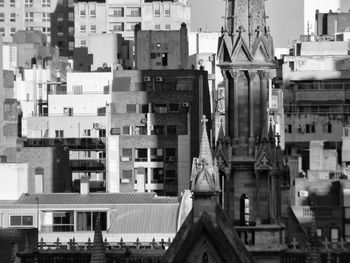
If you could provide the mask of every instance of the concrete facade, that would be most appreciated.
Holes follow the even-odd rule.
[[[0,200],[16,200],[24,193],[28,193],[28,183],[29,185],[28,176],[28,163],[0,163],[0,178],[1,182],[0,191]]]
[[[107,141],[107,188],[109,192],[148,191],[154,191],[161,195],[177,195],[188,187],[191,162],[191,158],[197,154],[199,143],[199,116],[205,115],[210,116],[209,97],[206,72],[193,70],[145,70],[141,71],[115,71],[111,104],[110,125]]]
[[[318,11],[316,11],[316,29],[317,27],[316,33],[318,36],[322,36],[326,35],[330,36],[340,32],[349,32],[350,30],[350,12],[346,13],[340,12],[342,13],[338,13],[337,10],[333,10],[336,12],[330,11],[327,13],[321,13]]]

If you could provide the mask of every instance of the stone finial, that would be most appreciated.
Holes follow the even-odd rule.
[[[105,251],[105,247],[103,241],[101,226],[100,221],[100,214],[98,214],[96,221],[95,228],[93,245],[91,255],[91,263],[106,263]]]

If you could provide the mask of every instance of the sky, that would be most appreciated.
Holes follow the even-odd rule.
[[[266,12],[268,17],[267,23],[270,27],[272,35],[274,39],[275,47],[287,47],[289,43],[298,38],[303,32],[303,4],[304,0],[270,0],[265,1],[266,7]],[[225,0],[188,0],[192,8],[192,18],[191,31],[197,31],[200,27],[204,31],[220,31],[223,24],[222,16],[224,15],[225,5]],[[342,10],[347,12],[350,8],[350,0],[341,0],[341,4]]]

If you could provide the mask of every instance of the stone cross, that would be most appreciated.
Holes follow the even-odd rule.
[[[203,115],[201,121],[203,125],[203,127],[206,127],[206,122],[207,124],[208,120],[205,115]]]
[[[292,242],[291,243],[293,247],[292,249],[295,249],[293,250],[297,249],[297,247],[299,244],[299,242],[297,242],[295,237],[294,235]]]
[[[345,250],[345,246],[346,242],[344,242],[344,240],[341,236],[341,238],[338,244],[339,244],[341,249]]]
[[[71,238],[69,242],[68,243],[68,244],[70,248],[70,250],[75,250],[77,243],[76,241],[75,243],[75,239],[74,236],[72,240]]]
[[[43,239],[43,237],[41,237],[39,244],[39,249],[42,250],[44,249],[44,247],[46,244]]]
[[[243,26],[239,26],[237,30],[236,31],[237,33],[241,34],[246,31],[244,30]]]
[[[156,246],[157,244],[155,241],[155,237],[154,239],[153,237],[152,242],[150,242],[150,244],[153,250]]]
[[[134,242],[135,245],[137,250],[139,250],[141,243],[139,242],[139,238],[137,238],[135,244]]]
[[[327,236],[324,241],[322,243],[325,247],[326,250],[329,250],[329,245],[330,245],[332,244],[328,241]]]
[[[163,238],[162,237],[160,244],[162,249],[165,249],[165,242]]]
[[[56,250],[59,250],[61,246],[61,241],[60,243],[59,238],[58,236],[56,242],[54,242],[54,244],[56,248]]]
[[[261,165],[264,166],[268,166],[269,162],[269,161],[265,155],[264,156],[262,160],[261,158]]]
[[[90,250],[92,246],[92,243],[90,237],[88,238],[88,242],[85,243],[87,247],[88,250]]]
[[[257,32],[257,37],[259,37],[260,36],[261,28],[262,27],[258,26],[257,27],[255,30],[256,34]]]
[[[117,243],[119,244],[121,248],[126,245],[125,244],[123,241],[123,237],[122,239],[121,237],[120,242]]]

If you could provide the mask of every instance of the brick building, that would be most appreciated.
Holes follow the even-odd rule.
[[[319,36],[330,36],[336,34],[334,33],[343,32],[349,32],[350,30],[350,9],[348,13],[344,12],[332,12],[332,10],[331,10],[327,13],[322,13],[318,11],[320,10],[316,10],[316,29],[317,27],[316,34]]]

